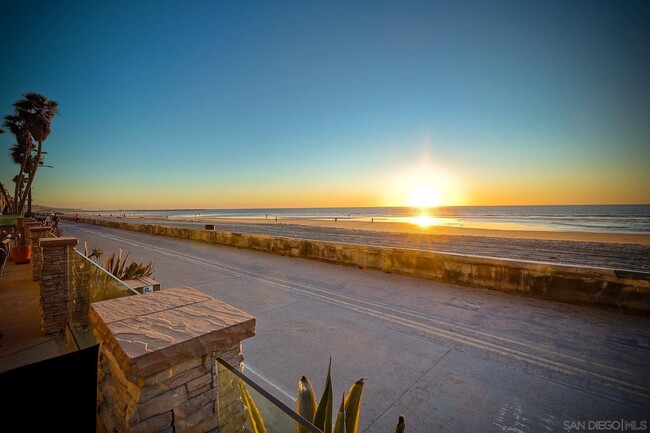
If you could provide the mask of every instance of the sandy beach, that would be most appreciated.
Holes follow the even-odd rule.
[[[164,216],[132,217],[115,214],[98,218],[153,224],[161,224],[197,228],[211,223],[219,231],[310,239],[324,241],[427,250],[502,258],[613,268],[618,269],[650,272],[650,234],[587,232],[565,232],[557,231],[497,229],[439,226],[425,227],[410,223],[398,222],[376,222],[339,219],[317,219],[281,218],[276,221],[274,217],[264,218],[168,218]]]
[[[508,229],[506,224],[493,224],[494,228],[460,227],[430,225],[426,226],[405,222],[361,221],[341,219],[333,220],[325,220],[290,218],[275,219],[269,217],[269,219],[255,218],[178,218],[177,221],[191,221],[209,224],[233,224],[274,225],[278,224],[341,229],[419,234],[458,236],[471,236],[514,239],[528,239],[587,242],[622,243],[634,243],[644,245],[650,245],[650,234],[615,233],[595,232],[569,232],[537,229],[531,230],[516,229],[522,226],[513,224]],[[482,223],[486,227],[489,223]],[[166,218],[159,217],[160,221]]]

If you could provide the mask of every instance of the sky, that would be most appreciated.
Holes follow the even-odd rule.
[[[44,145],[48,167],[39,170],[32,189],[37,205],[94,209],[233,208],[417,205],[421,202],[442,205],[589,204],[650,203],[650,25],[650,1],[448,1],[366,1],[224,2],[182,1],[41,2],[7,2],[0,17],[0,115],[11,114],[13,102],[26,92],[37,91],[59,102],[60,112]],[[0,181],[14,189],[11,180],[18,170],[7,155],[14,138],[0,134]]]

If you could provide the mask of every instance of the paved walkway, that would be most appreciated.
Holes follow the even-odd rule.
[[[46,336],[42,334],[40,327],[39,285],[32,281],[31,264],[16,265],[9,260],[0,279],[0,331],[2,335],[0,339],[0,372],[31,363],[58,356],[66,351],[62,336]]]
[[[298,379],[305,373],[321,393],[328,361],[332,357],[335,395],[341,395],[356,379],[367,377],[359,432],[380,433],[392,431],[400,413],[406,415],[408,433],[457,432],[562,432],[566,422],[597,420],[646,420],[650,409],[650,319],[595,309],[457,286],[379,272],[202,243],[82,224],[63,224],[66,233],[110,253],[122,246],[141,262],[153,259],[157,269],[154,276],[166,288],[189,285],[253,314],[258,319],[257,335],[244,343],[247,373],[292,406]]]

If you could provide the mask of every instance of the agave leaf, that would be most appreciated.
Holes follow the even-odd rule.
[[[150,261],[147,267],[146,275],[143,275],[148,277],[152,276],[155,269],[153,262],[154,261]]]
[[[118,274],[115,275],[117,275],[122,274],[125,265],[128,258],[130,254],[130,250],[122,262],[120,266],[120,269],[118,269]]]
[[[241,393],[243,402],[249,414],[249,420],[253,430],[253,433],[267,433],[264,423],[259,411],[252,398],[246,389],[243,383],[239,382],[239,386]]]
[[[296,409],[297,413],[310,422],[312,422],[314,418],[314,413],[316,409],[316,403],[315,394],[312,386],[308,379],[303,375],[298,384],[296,404]],[[309,433],[309,431],[305,428],[296,423],[296,433]]]
[[[346,397],[344,392],[343,396],[338,414],[337,415],[336,422],[334,428],[333,433],[346,433],[346,422],[345,399]]]
[[[404,416],[400,415],[399,414],[399,418],[398,423],[395,430],[394,429],[394,433],[404,433],[405,429],[405,427]]]
[[[114,269],[110,270],[113,275],[117,275],[120,265],[123,249],[121,248],[119,248],[117,255],[116,261],[114,265]]]
[[[114,254],[112,254],[112,255],[106,258],[105,266],[104,267],[106,271],[111,272],[112,268],[113,261],[114,257]]]
[[[352,385],[349,390],[345,401],[346,423],[346,429],[347,433],[357,433],[358,429],[360,414],[360,408],[362,397],[363,386],[366,379],[362,378]]]
[[[332,392],[331,369],[331,356],[330,359],[325,387],[325,388],[321,397],[314,419],[314,425],[325,433],[332,433],[332,421],[333,401]]]
[[[136,278],[139,276],[141,265],[138,264],[134,262],[129,265],[125,271],[125,279],[131,279]]]

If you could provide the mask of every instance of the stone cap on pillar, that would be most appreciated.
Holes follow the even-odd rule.
[[[56,247],[75,246],[78,244],[78,239],[74,237],[59,237],[57,238],[44,238],[39,241],[39,245],[44,248],[52,247]]]
[[[244,339],[255,336],[255,318],[248,314],[232,306],[190,287],[179,287],[141,295],[135,295],[93,303],[90,308],[90,321],[98,338],[114,355],[122,371],[132,380],[150,375],[189,359],[208,354],[230,347]]]

